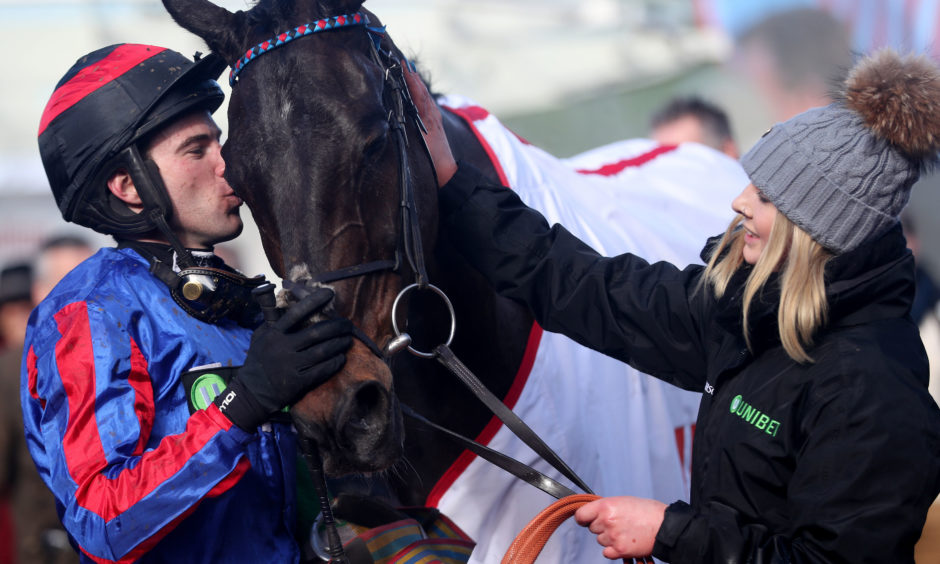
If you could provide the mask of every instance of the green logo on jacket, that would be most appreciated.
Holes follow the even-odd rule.
[[[213,373],[207,373],[199,376],[193,384],[190,393],[190,400],[196,410],[206,409],[213,401],[227,386],[224,379],[220,375]]]
[[[738,395],[731,401],[730,408],[730,412],[736,415],[756,428],[775,437],[781,423],[744,401],[742,395]]]

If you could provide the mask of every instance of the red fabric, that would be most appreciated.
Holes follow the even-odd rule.
[[[157,534],[151,537],[131,551],[122,559],[115,561],[95,557],[82,550],[84,554],[99,564],[129,564],[139,559],[149,551],[170,532],[197,509],[200,504],[196,503],[185,512],[169,523]],[[206,498],[216,497],[234,486],[251,467],[249,459],[245,456],[236,466],[231,473],[214,488],[207,493]]]
[[[486,140],[479,131],[473,124],[474,121],[485,119],[489,114],[486,110],[478,106],[474,106],[463,108],[452,108],[446,107],[446,109],[465,120],[486,153],[499,178],[500,182],[503,186],[509,186],[508,179],[497,156]]]
[[[519,397],[531,372],[539,346],[543,331],[541,327],[533,323],[524,355],[512,385],[503,401],[506,406],[512,409]],[[476,457],[474,453],[465,449],[458,458],[444,473],[432,489],[425,502],[427,506],[436,507],[443,495]],[[494,415],[488,424],[474,440],[480,444],[487,445],[502,425],[501,421]]]
[[[33,347],[30,346],[27,357],[27,368],[28,380],[27,384],[29,392],[32,398],[39,401],[41,407],[45,410],[46,400],[43,398],[39,397],[37,389],[37,370],[36,365],[37,359]]]
[[[148,438],[152,430],[155,412],[155,405],[152,384],[150,378],[146,359],[136,343],[131,338],[131,370],[127,380],[136,391],[135,408],[134,408],[139,420],[140,436],[134,455],[138,456],[143,454]]]
[[[678,145],[661,145],[650,151],[632,158],[622,160],[618,162],[607,164],[597,169],[592,170],[580,169],[577,172],[581,174],[595,174],[603,176],[613,176],[628,168],[640,166],[654,159],[659,156],[675,150]]]
[[[217,410],[204,410],[191,417],[183,434],[165,437],[156,449],[143,453],[143,448],[152,427],[154,407],[150,378],[146,371],[146,362],[135,343],[131,341],[131,371],[127,378],[136,392],[135,407],[141,434],[137,448],[137,453],[142,453],[139,465],[121,471],[117,477],[109,478],[100,472],[108,466],[97,425],[94,354],[87,308],[83,302],[76,302],[65,307],[55,316],[62,336],[57,345],[58,370],[66,393],[69,410],[69,425],[63,437],[63,447],[73,480],[78,484],[76,499],[79,505],[109,521],[146,496],[176,472],[218,432],[231,427],[231,422]],[[224,483],[227,490],[236,480]],[[232,473],[242,476],[244,470]]]
[[[91,93],[114,80],[143,61],[165,50],[164,48],[142,45],[127,44],[117,47],[105,58],[83,69],[67,82],[56,89],[46,106],[41,118],[39,132],[40,136],[52,120]]]

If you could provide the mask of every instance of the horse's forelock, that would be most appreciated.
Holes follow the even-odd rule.
[[[356,12],[360,10],[363,4],[363,0],[299,0],[271,0],[266,2],[261,1],[251,11],[259,21],[281,23],[295,26],[304,22],[294,22],[298,17],[303,16],[312,20]]]

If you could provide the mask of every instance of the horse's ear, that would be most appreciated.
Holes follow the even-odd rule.
[[[237,60],[241,54],[242,47],[234,37],[238,36],[236,28],[239,23],[244,20],[242,12],[233,13],[207,0],[163,0],[163,4],[175,22],[185,29],[201,37],[210,49],[220,55],[230,64]]]

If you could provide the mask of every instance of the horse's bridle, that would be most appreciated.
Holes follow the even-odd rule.
[[[402,290],[396,298],[391,312],[395,336],[383,350],[360,329],[355,331],[357,337],[379,357],[390,356],[406,347],[415,355],[433,359],[434,353],[419,351],[411,346],[411,337],[399,330],[396,318],[398,304],[403,296],[414,289],[431,290],[443,300],[451,315],[451,330],[446,345],[450,344],[455,331],[455,319],[452,305],[444,292],[429,283],[425,263],[409,159],[407,154],[408,138],[406,127],[410,119],[422,132],[426,131],[406,85],[401,61],[395,59],[392,53],[381,48],[381,41],[384,36],[384,28],[372,27],[366,13],[358,13],[334,16],[307,23],[280,34],[251,48],[231,69],[229,81],[233,87],[246,66],[260,56],[297,39],[316,33],[358,26],[364,27],[369,35],[372,57],[384,73],[383,101],[386,107],[389,129],[395,139],[398,155],[401,217],[400,222],[399,248],[394,258],[367,262],[317,274],[304,281],[283,280],[284,287],[299,299],[309,292],[307,286],[325,284],[387,270],[402,273],[402,259],[406,261],[414,275],[414,282]],[[430,153],[422,136],[421,142],[430,163]]]
[[[387,270],[401,273],[402,257],[406,260],[415,277],[415,281],[401,290],[393,303],[391,315],[395,336],[383,351],[358,327],[354,329],[356,336],[381,358],[385,359],[406,347],[414,355],[425,358],[435,358],[455,374],[503,423],[540,456],[580,488],[589,493],[593,492],[544,441],[494,395],[485,386],[449,349],[456,325],[453,306],[445,293],[428,281],[408,155],[408,138],[406,127],[410,119],[421,132],[427,132],[406,85],[401,61],[396,59],[391,51],[381,50],[381,41],[384,36],[384,28],[370,27],[367,15],[358,11],[354,14],[329,17],[299,26],[253,47],[232,67],[229,80],[234,87],[240,72],[257,57],[298,38],[319,32],[358,26],[364,27],[369,35],[373,60],[383,69],[385,82],[383,95],[390,131],[394,134],[398,151],[401,218],[400,249],[393,260],[378,260],[318,274],[306,281],[282,280],[284,287],[299,299],[309,293],[308,285],[328,283]],[[434,291],[445,303],[452,319],[448,340],[430,352],[423,352],[411,347],[411,338],[399,329],[396,319],[398,306],[403,296],[415,289]],[[557,498],[575,494],[570,488],[520,462],[429,421],[402,404],[403,413],[441,432],[483,458]],[[346,558],[333,522],[319,451],[311,439],[302,438],[302,446],[318,491],[322,515],[330,546],[329,552],[333,562],[344,563]],[[433,162],[424,137],[420,136],[424,151],[434,172]]]

